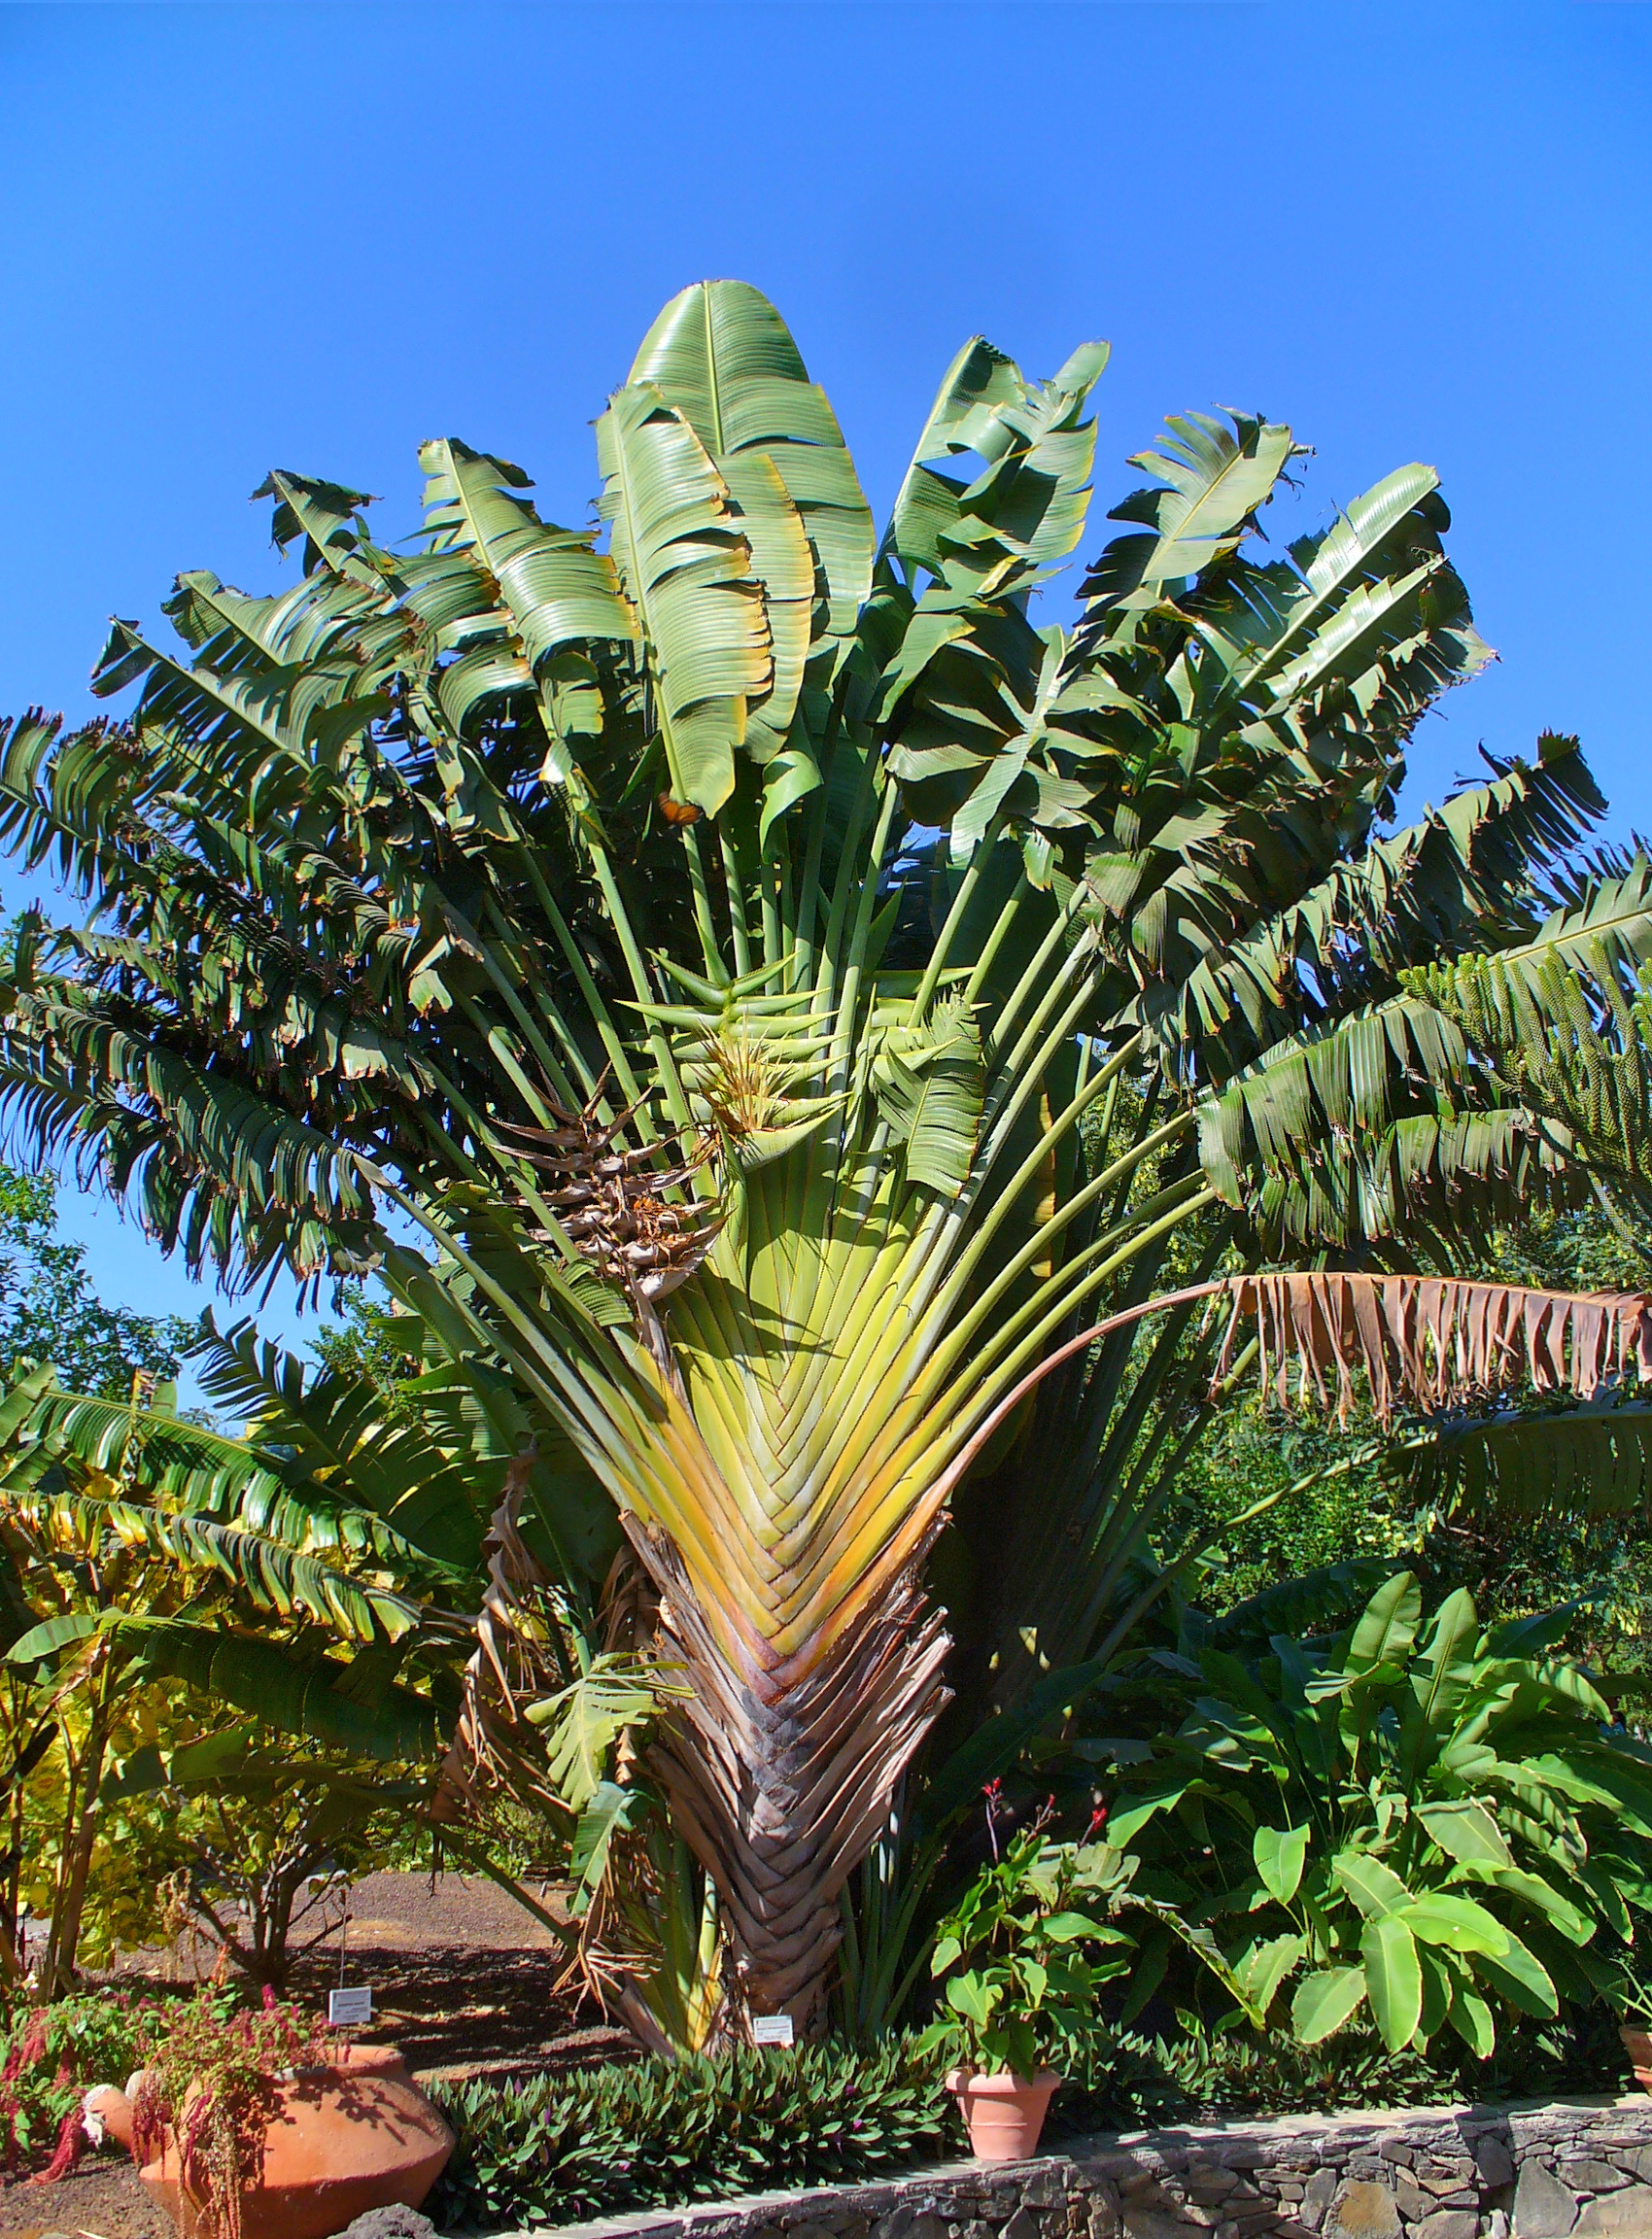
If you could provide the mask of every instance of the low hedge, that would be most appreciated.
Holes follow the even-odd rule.
[[[1155,2128],[1219,2118],[1260,2118],[1348,2110],[1617,2092],[1630,2086],[1631,2070],[1611,2013],[1600,2006],[1566,2010],[1553,2021],[1515,2015],[1500,2022],[1497,2052],[1484,2062],[1454,2038],[1436,2038],[1426,2055],[1410,2048],[1393,2054],[1370,2029],[1348,2028],[1315,2046],[1303,2047],[1282,2033],[1199,2028],[1184,2015],[1185,2028],[1170,2039],[1099,2031],[1089,2044],[1072,2048],[1063,2084],[1052,2104],[1051,2125],[1070,2134]]]
[[[531,2082],[432,2087],[431,2094],[459,2133],[459,2147],[427,2209],[444,2233],[498,2230],[727,2197],[753,2190],[858,2181],[955,2150],[941,2078],[901,2039],[871,2051],[828,2045],[677,2061],[655,2059]]]
[[[523,2083],[436,2086],[430,2091],[460,2135],[455,2156],[427,2208],[444,2233],[499,2231],[732,2197],[749,2191],[858,2181],[968,2152],[959,2118],[937,2071],[903,2038],[872,2051],[835,2044],[677,2062],[647,2060]],[[1276,2036],[1188,2029],[1166,2041],[1099,2029],[1090,2046],[1070,2048],[1066,2079],[1051,2108],[1051,2145],[1083,2132],[1164,2127],[1220,2115],[1236,2118],[1618,2088],[1628,2068],[1609,2015],[1594,2011],[1551,2024],[1521,2023],[1487,2064],[1436,2045],[1432,2057],[1388,2053],[1375,2037],[1354,2030],[1310,2049]]]

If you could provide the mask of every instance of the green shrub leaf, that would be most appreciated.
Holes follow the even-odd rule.
[[[1386,2046],[1394,2052],[1410,2042],[1417,2031],[1422,2016],[1423,1980],[1417,1945],[1411,1931],[1398,1919],[1389,1916],[1369,1921],[1360,1940],[1370,2008]]]
[[[1300,1884],[1306,1860],[1310,1829],[1307,1825],[1283,1831],[1267,1826],[1257,1827],[1253,1840],[1253,1854],[1259,1877],[1272,1897],[1281,1903],[1289,1903]]]
[[[1293,1996],[1291,2012],[1292,2027],[1299,2042],[1310,2045],[1320,2042],[1344,2025],[1367,1996],[1366,1977],[1364,1967],[1344,1967],[1323,1970],[1305,1979]]]

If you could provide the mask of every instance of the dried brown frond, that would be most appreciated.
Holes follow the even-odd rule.
[[[1590,1397],[1607,1381],[1632,1369],[1642,1380],[1652,1375],[1652,1303],[1640,1293],[1566,1293],[1484,1281],[1349,1273],[1277,1272],[1241,1278],[1231,1286],[1234,1307],[1214,1381],[1223,1380],[1248,1324],[1256,1323],[1263,1388],[1289,1402],[1293,1378],[1298,1395],[1327,1406],[1333,1382],[1339,1416],[1346,1418],[1354,1396],[1354,1371],[1363,1368],[1377,1419],[1386,1424],[1402,1403],[1428,1413],[1519,1387]]]
[[[543,1747],[536,1729],[525,1719],[526,1706],[555,1690],[562,1680],[548,1645],[552,1618],[544,1600],[549,1582],[520,1533],[519,1518],[534,1458],[531,1453],[512,1462],[484,1544],[489,1579],[476,1623],[477,1645],[465,1666],[460,1714],[438,1778],[429,1816],[438,1825],[477,1817],[499,1797],[506,1794],[566,1815],[566,1809],[543,1776]]]

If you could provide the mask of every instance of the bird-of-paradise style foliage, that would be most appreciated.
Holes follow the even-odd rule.
[[[1208,1414],[1221,1317],[1194,1342],[1210,1282],[1283,1239],[1400,1256],[1568,1181],[1567,1161],[1516,1099],[1463,1066],[1438,1011],[1394,1003],[1403,973],[1469,949],[1553,947],[1534,890],[1601,807],[1573,741],[1548,737],[1400,833],[1385,831],[1415,723],[1488,657],[1442,542],[1449,520],[1429,467],[1401,466],[1315,533],[1264,549],[1260,517],[1301,451],[1288,427],[1244,413],[1173,420],[1081,586],[1077,624],[1035,623],[1033,595],[1079,548],[1089,495],[1100,344],[1039,382],[979,338],[947,369],[886,524],[876,527],[831,408],[765,297],[719,280],[668,304],[598,425],[599,527],[553,526],[520,467],[448,438],[425,446],[426,530],[401,551],[378,542],[361,493],[284,471],[268,477],[277,544],[301,551],[299,580],[268,599],[186,573],[167,606],[176,643],[118,622],[95,681],[132,710],[71,735],[31,714],[5,741],[0,838],[94,904],[82,930],[26,920],[4,985],[0,1081],[14,1123],[41,1154],[71,1153],[193,1263],[315,1275],[377,1267],[426,1341],[521,1407],[536,1523],[554,1546],[599,1502],[621,1519],[663,1656],[690,1692],[652,1760],[683,1838],[717,1884],[739,2003],[817,2014],[848,1882],[952,1688],[965,1732],[1115,1643],[1156,1585],[1140,1567],[1172,1525],[1177,1464]],[[1112,1329],[1027,1384],[1083,1326]]]
[[[1451,2029],[1482,2059],[1495,2050],[1497,2007],[1553,2019],[1565,1999],[1586,2007],[1598,1993],[1621,2008],[1631,1989],[1632,1908],[1648,1902],[1644,1844],[1652,1820],[1652,1752],[1618,1727],[1585,1671],[1555,1652],[1568,1612],[1547,1613],[1486,1631],[1465,1589],[1446,1597],[1426,1626],[1418,1580],[1401,1570],[1383,1583],[1355,1621],[1333,1637],[1300,1641],[1276,1632],[1266,1654],[1244,1656],[1213,1644],[1149,1665],[1133,1682],[1166,1731],[1121,1762],[1108,1831],[1140,1857],[1139,1882],[1216,1934],[1243,2003],[1260,2018],[1287,2011],[1301,2042],[1320,2042],[1364,2008],[1392,2051]],[[1139,2005],[1163,1974],[1170,1946],[1162,1931],[1132,1985]]]

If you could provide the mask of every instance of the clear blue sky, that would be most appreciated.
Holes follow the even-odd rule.
[[[1100,401],[1099,507],[1129,486],[1124,461],[1172,410],[1222,401],[1287,418],[1318,452],[1290,532],[1409,458],[1435,463],[1457,518],[1453,544],[1500,664],[1428,726],[1416,756],[1418,804],[1489,747],[1517,751],[1544,725],[1581,733],[1624,829],[1648,821],[1646,678],[1651,585],[1652,8],[1642,5],[1053,4],[532,5],[23,6],[0,4],[6,533],[0,539],[0,711],[38,702],[83,716],[106,615],[151,616],[178,568],[206,565],[248,589],[278,581],[264,510],[245,499],[273,464],[384,492],[387,533],[416,520],[418,441],[450,432],[528,465],[549,516],[582,521],[595,485],[589,426],[659,303],[699,276],[744,276],[777,299],[838,408],[875,504],[888,500],[942,366],[979,329],[1042,373],[1096,333],[1116,346]],[[105,1293],[144,1307],[199,1303],[128,1224],[70,1197]],[[29,889],[0,864],[0,905],[15,909]]]

